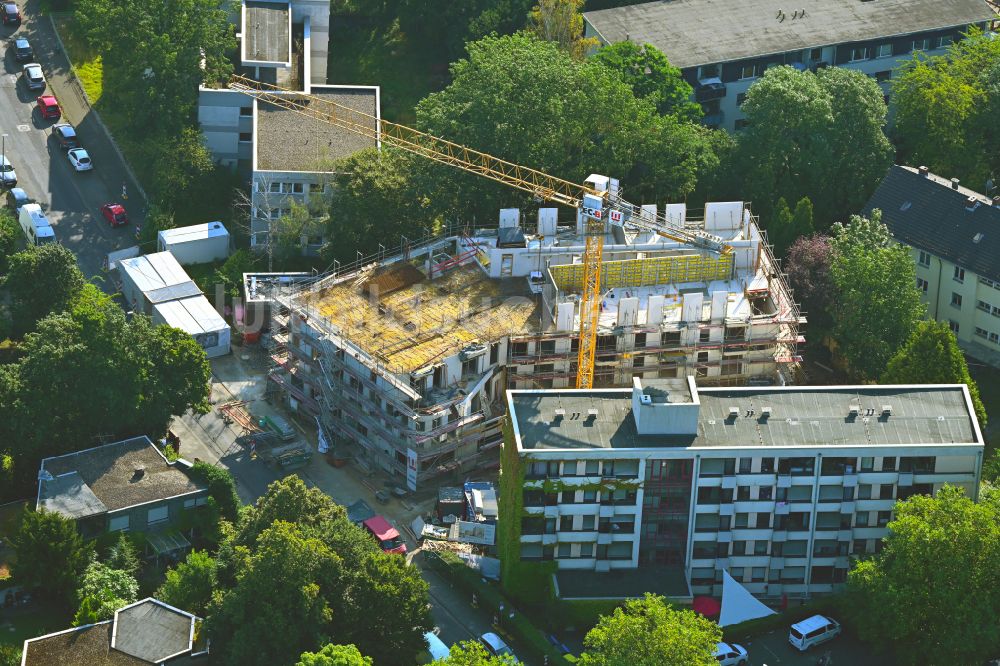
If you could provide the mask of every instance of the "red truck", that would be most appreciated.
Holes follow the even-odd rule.
[[[400,537],[399,533],[383,516],[377,515],[362,522],[363,527],[378,541],[381,548],[384,552],[405,555],[407,552],[407,547]]]

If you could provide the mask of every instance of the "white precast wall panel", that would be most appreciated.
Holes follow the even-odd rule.
[[[634,326],[637,324],[639,299],[634,297],[630,297],[621,299],[618,305],[618,325],[626,327]]]
[[[674,203],[665,205],[665,216],[669,223],[676,226],[683,226],[686,221],[686,204],[682,203]]]
[[[499,215],[499,227],[504,228],[520,226],[520,209],[514,208],[507,209],[501,209]]]
[[[557,305],[557,323],[556,321],[557,330],[561,332],[568,332],[574,330],[574,324],[575,304],[572,302],[564,302]]]
[[[721,230],[729,230],[738,228],[741,226],[743,214],[743,201],[736,201],[734,202],[712,202],[706,203],[705,210],[705,230],[711,233]]]
[[[557,228],[558,216],[558,209],[554,208],[540,208],[538,211],[538,234],[547,238],[551,238],[555,236]]]
[[[726,312],[726,306],[728,301],[729,293],[728,291],[718,290],[712,292],[711,318],[713,322],[720,322],[725,318]]]
[[[658,294],[654,294],[649,297],[647,309],[646,322],[647,325],[657,325],[663,322],[664,295]]]

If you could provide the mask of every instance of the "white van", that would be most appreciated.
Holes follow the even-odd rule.
[[[19,215],[19,223],[30,245],[41,245],[55,241],[54,231],[38,203],[28,203],[21,207]]]
[[[790,626],[789,641],[791,645],[801,651],[805,651],[814,646],[830,640],[841,633],[841,625],[834,620],[821,615],[816,615]]]

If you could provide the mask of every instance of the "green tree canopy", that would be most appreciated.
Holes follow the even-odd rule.
[[[124,571],[134,577],[138,575],[141,567],[135,546],[129,536],[126,532],[121,532],[116,543],[110,547],[105,563],[110,568]]]
[[[782,196],[778,201],[767,225],[768,237],[778,256],[785,256],[792,244],[799,238],[813,233],[813,208],[809,197],[804,197],[796,204],[794,212],[790,209],[788,204]]]
[[[592,57],[594,61],[607,67],[618,74],[631,88],[636,97],[652,102],[660,114],[676,116],[681,119],[696,121],[703,117],[700,105],[690,100],[693,89],[682,76],[679,69],[670,64],[666,56],[657,48],[649,44],[640,45],[628,40],[600,48]]]
[[[737,136],[738,146],[733,158],[743,182],[743,198],[754,201],[757,212],[767,220],[773,206],[782,196],[788,203],[808,196],[816,209],[819,228],[860,208],[874,190],[891,163],[893,150],[883,131],[887,110],[880,87],[873,79],[860,72],[837,67],[823,69],[816,73],[798,71],[788,66],[771,67],[749,90],[742,108],[750,125]]]
[[[166,579],[157,592],[157,598],[177,608],[204,617],[211,601],[216,582],[216,561],[204,551],[192,550],[184,561],[166,571]]]
[[[269,484],[266,493],[257,500],[255,504],[246,508],[238,542],[243,545],[252,544],[264,530],[277,521],[285,521],[301,526],[316,527],[338,518],[346,518],[345,509],[333,502],[329,496],[317,488],[308,488],[298,475],[291,475]]]
[[[907,247],[892,242],[888,229],[881,222],[881,211],[874,210],[871,219],[852,215],[848,225],[834,225],[832,243],[833,253],[830,270],[835,297],[832,332],[839,352],[848,363],[853,375],[861,379],[874,380],[882,374],[889,361],[909,338],[926,312],[916,287],[915,266]]]
[[[981,663],[994,656],[1000,644],[1000,627],[995,620],[1000,612],[1000,591],[994,582],[1000,558],[1000,505],[994,495],[977,504],[965,496],[961,489],[946,486],[933,497],[917,495],[895,505],[895,520],[889,523],[889,533],[883,542],[883,551],[872,558],[857,562],[848,577],[849,610],[857,619],[856,625],[860,637],[892,654],[897,662],[904,665],[937,666]]]
[[[600,42],[594,37],[584,38],[584,23],[581,11],[585,0],[538,0],[529,14],[527,30],[544,40],[555,42],[575,59],[579,60],[584,58],[589,50],[597,47]]]
[[[6,208],[0,209],[0,277],[6,274],[8,267],[8,263],[11,257],[16,252],[18,241],[22,232],[13,212]]]
[[[473,641],[465,641],[453,645],[450,649],[448,657],[435,663],[444,666],[512,666],[517,663],[510,655],[500,656],[490,655],[481,643]]]
[[[661,666],[665,664],[683,664],[687,666],[715,666],[714,649],[723,636],[721,630],[716,624],[689,610],[675,610],[662,597],[648,593],[643,599],[628,600],[623,607],[616,608],[613,615],[601,617],[596,626],[588,632],[584,640],[586,650],[579,659],[580,666],[618,666],[626,664],[634,666]]]
[[[110,619],[119,608],[135,602],[138,598],[139,584],[130,572],[112,568],[95,560],[88,565],[82,578],[77,594],[80,601],[88,600],[87,607],[87,615],[95,615],[98,621]]]
[[[965,357],[958,345],[954,334],[945,322],[926,320],[918,323],[910,337],[891,359],[880,380],[882,384],[966,384],[969,388],[976,414],[982,425],[987,423],[987,415],[980,398],[977,384],[970,375]]]
[[[1000,113],[1000,40],[975,28],[967,37],[952,44],[944,55],[935,56],[917,55],[903,64],[892,79],[892,91],[895,108],[895,128],[904,160],[912,164],[921,164],[942,175],[959,178],[974,190],[983,188],[987,179],[1000,180],[1000,152],[996,148],[1000,132],[996,118]]]
[[[372,661],[370,657],[362,655],[354,645],[341,645],[327,644],[317,652],[304,652],[295,666],[372,666]]]
[[[233,476],[226,468],[199,461],[191,467],[191,477],[208,485],[208,492],[220,514],[222,518],[232,523],[236,522],[239,516],[241,503]]]
[[[92,546],[84,541],[77,531],[75,522],[52,512],[26,510],[11,540],[16,556],[12,569],[12,575],[18,584],[28,589],[38,590],[58,602],[69,606],[75,602],[75,595],[93,553]]]
[[[84,287],[85,280],[77,265],[75,256],[61,244],[51,243],[40,246],[30,246],[25,250],[9,257],[7,274],[3,282],[9,291],[15,332],[20,335],[33,330],[38,321],[51,313],[57,313],[69,309]]]

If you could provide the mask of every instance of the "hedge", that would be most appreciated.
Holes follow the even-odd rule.
[[[514,609],[514,605],[501,591],[497,586],[486,582],[458,556],[448,552],[425,552],[424,556],[428,564],[442,572],[448,579],[457,583],[469,593],[477,596],[480,606],[496,611],[502,603],[506,609]],[[546,656],[551,666],[573,664],[575,660],[554,647],[542,631],[532,624],[523,612],[517,611],[512,621],[505,617],[502,624],[513,636],[516,641],[527,649],[527,656],[532,663],[541,663]]]

